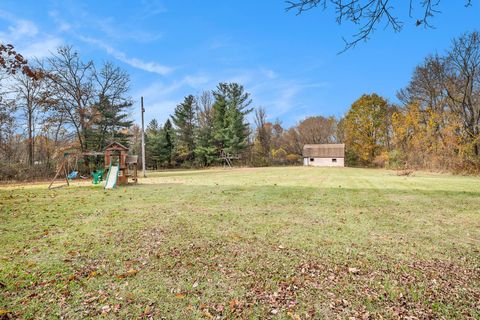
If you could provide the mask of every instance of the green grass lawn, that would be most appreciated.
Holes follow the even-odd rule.
[[[101,187],[84,183],[49,191],[45,185],[0,186],[0,318],[57,318],[78,319],[92,317],[119,318],[213,319],[236,318],[316,319],[349,318],[369,319],[413,317],[421,318],[480,318],[480,178],[418,173],[410,177],[400,177],[389,171],[364,169],[287,167],[277,168],[154,172],[135,186],[121,187],[107,192]]]

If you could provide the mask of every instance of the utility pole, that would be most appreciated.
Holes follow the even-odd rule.
[[[144,106],[143,97],[141,97],[141,121],[142,133],[141,138],[142,158],[142,167],[143,177],[146,177],[146,173],[145,156],[145,139],[144,134],[145,136],[144,125],[144,113],[145,111]]]

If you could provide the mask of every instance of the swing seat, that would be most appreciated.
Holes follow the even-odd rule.
[[[69,175],[68,173],[67,179],[71,180],[77,178],[78,174],[78,171],[72,171]]]

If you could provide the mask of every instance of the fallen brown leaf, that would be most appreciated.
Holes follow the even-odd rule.
[[[232,299],[229,304],[231,312],[232,311],[234,311],[239,305],[239,301],[236,299]]]
[[[10,314],[11,312],[8,310],[4,309],[0,309],[0,316],[5,316]]]
[[[214,318],[212,314],[207,310],[203,310],[203,315],[209,319],[213,319]]]
[[[134,269],[131,269],[129,270],[125,273],[118,275],[117,278],[121,279],[132,276],[136,275],[139,271]]]

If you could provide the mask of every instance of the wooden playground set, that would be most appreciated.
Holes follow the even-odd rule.
[[[76,179],[89,179],[89,176],[83,176],[79,174],[78,163],[80,159],[87,157],[93,157],[104,156],[104,163],[103,167],[92,170],[90,174],[92,179],[92,184],[98,184],[104,181],[104,177],[106,173],[104,189],[112,189],[119,185],[124,185],[128,184],[130,179],[134,183],[138,183],[138,155],[128,155],[129,149],[123,145],[117,142],[113,142],[105,148],[104,152],[80,152],[74,149],[69,149],[64,151],[63,156],[55,175],[50,184],[48,189],[58,188],[70,185],[70,181]],[[65,180],[66,184],[56,185],[55,184],[61,176]]]
[[[60,188],[70,185],[70,181],[77,179],[81,179],[86,180],[91,178],[93,184],[105,183],[104,189],[112,189],[119,185],[125,185],[131,183],[138,183],[138,155],[128,155],[129,149],[125,146],[118,142],[113,142],[105,148],[104,152],[97,152],[93,151],[81,152],[77,148],[71,147],[62,149],[63,154],[61,157],[55,176],[51,181],[48,189]],[[87,157],[104,157],[103,165],[100,168],[90,169],[90,176],[85,176],[80,174],[78,162]],[[238,160],[241,158],[222,151],[218,160],[222,163],[224,167],[233,168],[233,160]],[[66,182],[61,184],[55,184],[64,180]]]

